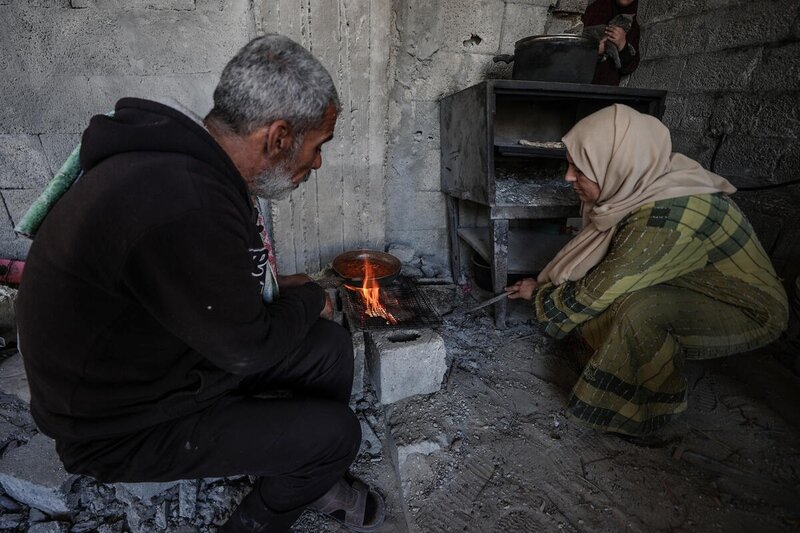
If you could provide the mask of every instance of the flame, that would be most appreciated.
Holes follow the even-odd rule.
[[[371,263],[365,258],[364,265],[364,278],[361,288],[346,286],[350,289],[360,293],[364,303],[366,316],[377,318],[384,318],[388,323],[393,325],[399,322],[383,305],[380,300],[380,287],[376,279],[374,278]]]

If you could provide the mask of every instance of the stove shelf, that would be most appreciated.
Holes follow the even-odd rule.
[[[545,244],[553,239],[521,231],[509,224],[510,220],[567,218],[579,215],[579,202],[570,186],[563,181],[566,149],[561,147],[520,145],[520,138],[544,144],[559,141],[579,120],[611,104],[622,103],[661,119],[667,92],[659,90],[579,84],[510,80],[487,80],[441,99],[440,106],[441,185],[446,197],[451,268],[457,280],[462,280],[462,242],[474,248],[491,264],[493,289],[501,292],[509,270],[529,272],[532,265],[547,263],[561,246]],[[463,208],[467,211],[478,211],[480,220],[488,220],[488,226],[482,229],[461,226],[458,220]],[[496,326],[505,327],[505,301],[494,307]],[[531,227],[521,222],[513,226]]]
[[[509,228],[508,243],[507,270],[508,274],[531,274],[540,271],[549,261],[572,237],[571,235],[553,234],[542,233],[535,230],[519,228]],[[477,227],[475,228],[458,228],[458,235],[485,260],[491,265],[493,259],[490,230],[488,227]]]

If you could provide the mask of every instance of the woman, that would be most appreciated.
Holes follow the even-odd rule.
[[[546,324],[546,332],[560,339],[576,329],[594,351],[572,392],[567,411],[569,418],[592,428],[639,437],[658,429],[687,408],[687,384],[683,374],[684,360],[718,357],[754,349],[774,341],[788,325],[787,296],[751,226],[729,195],[736,190],[730,183],[681,154],[672,154],[669,130],[658,120],[616,103],[579,121],[563,138],[568,151],[568,169],[565,176],[583,202],[583,230],[566,245],[535,279],[526,279],[507,289],[511,298],[533,299],[538,320]]]
[[[596,0],[587,7],[581,19],[585,27],[608,24],[614,17],[620,14],[629,14],[634,15],[632,27],[627,33],[619,26],[606,26],[605,37],[601,42],[598,52],[602,55],[604,50],[606,40],[612,41],[618,48],[622,65],[619,69],[609,60],[598,62],[592,83],[604,85],[619,85],[622,76],[629,75],[635,71],[639,63],[639,52],[640,28],[635,16],[638,9],[638,0]]]

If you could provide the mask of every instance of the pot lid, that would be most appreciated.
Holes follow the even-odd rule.
[[[572,34],[552,34],[550,35],[540,35],[530,36],[517,41],[515,44],[515,49],[535,42],[566,43],[572,43],[576,44],[593,42],[591,39],[582,35]]]

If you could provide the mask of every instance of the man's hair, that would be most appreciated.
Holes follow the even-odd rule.
[[[320,124],[327,108],[332,103],[338,112],[340,105],[337,91],[328,71],[309,51],[287,37],[279,34],[269,34],[254,39],[244,46],[225,66],[213,96],[215,105],[207,117],[238,135],[245,135],[278,119],[286,120],[296,134],[301,135]]]

